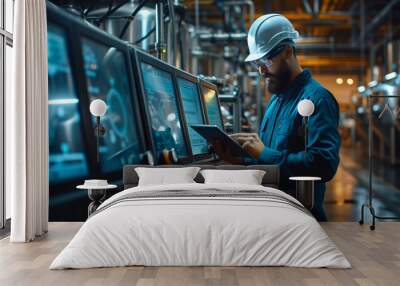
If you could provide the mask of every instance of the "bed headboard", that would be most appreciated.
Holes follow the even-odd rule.
[[[235,170],[239,170],[254,169],[267,171],[262,180],[262,185],[268,187],[278,188],[280,179],[279,166],[275,165],[251,165],[247,166],[241,165],[185,165],[188,166],[192,166],[199,167],[202,169],[214,169]],[[140,165],[125,165],[123,169],[123,179],[124,189],[125,189],[137,186],[139,178],[135,170],[136,167],[163,168],[174,168],[185,167],[180,165],[162,165],[158,166]],[[195,177],[195,181],[199,183],[203,183],[204,179],[200,173]]]

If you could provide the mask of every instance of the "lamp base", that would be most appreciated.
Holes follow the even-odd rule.
[[[314,181],[304,181],[298,180],[300,181],[296,181],[296,197],[306,208],[310,210],[313,208],[314,204]]]
[[[97,209],[104,200],[106,196],[106,190],[104,189],[88,189],[88,195],[90,199],[92,202],[89,204],[88,209],[88,216],[89,216],[97,210]]]

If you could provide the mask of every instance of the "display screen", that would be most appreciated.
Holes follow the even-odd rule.
[[[76,91],[71,69],[65,31],[61,28],[50,23],[48,25],[48,106],[49,128],[49,178],[50,184],[61,183],[72,179],[76,179],[88,176],[88,167],[83,144],[79,100]]]
[[[203,96],[207,112],[209,123],[211,125],[216,125],[222,129],[223,130],[224,130],[222,118],[220,109],[219,107],[217,95],[215,90],[205,87],[203,87]]]
[[[151,121],[152,133],[158,157],[163,149],[171,150],[173,147],[177,153],[178,157],[187,157],[187,151],[179,112],[178,103],[171,73],[164,71],[149,64],[141,62],[140,66],[142,74],[147,103],[149,112],[149,116]]]
[[[183,79],[178,77],[177,81],[178,83],[179,90],[182,100],[185,117],[187,125],[188,125],[189,137],[193,155],[204,154],[208,152],[208,143],[206,139],[205,139],[192,128],[191,129],[191,125],[200,124],[205,124],[201,105],[200,97],[196,83]]]
[[[97,42],[82,37],[82,49],[87,86],[90,102],[96,99],[101,99],[105,101],[108,107],[107,111],[101,119],[101,125],[105,126],[106,133],[100,137],[100,162],[101,172],[106,173],[121,170],[124,165],[128,164],[139,163],[142,147],[138,139],[137,124],[132,101],[132,92],[129,83],[129,78],[126,64],[126,59],[121,51],[115,48],[106,46]],[[92,116],[94,125],[96,119]]]

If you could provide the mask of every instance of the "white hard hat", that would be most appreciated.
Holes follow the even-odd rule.
[[[247,62],[258,60],[268,54],[272,50],[281,42],[284,40],[296,40],[299,36],[299,34],[294,28],[290,21],[285,17],[279,14],[266,14],[256,19],[251,26],[249,31],[247,40],[250,53],[245,60]]]

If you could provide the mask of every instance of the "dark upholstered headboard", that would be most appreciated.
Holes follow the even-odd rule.
[[[202,169],[216,169],[235,170],[239,170],[254,169],[267,171],[263,178],[262,183],[263,186],[278,188],[279,184],[280,177],[279,170],[279,166],[275,165],[251,165],[247,166],[239,165],[185,165],[192,167],[199,167]],[[186,167],[179,165],[162,165],[158,166],[140,165],[125,165],[123,169],[123,179],[124,189],[125,189],[137,186],[139,178],[135,170],[136,167],[163,168],[173,168]],[[200,173],[196,176],[195,181],[199,183],[203,183],[204,179]]]

